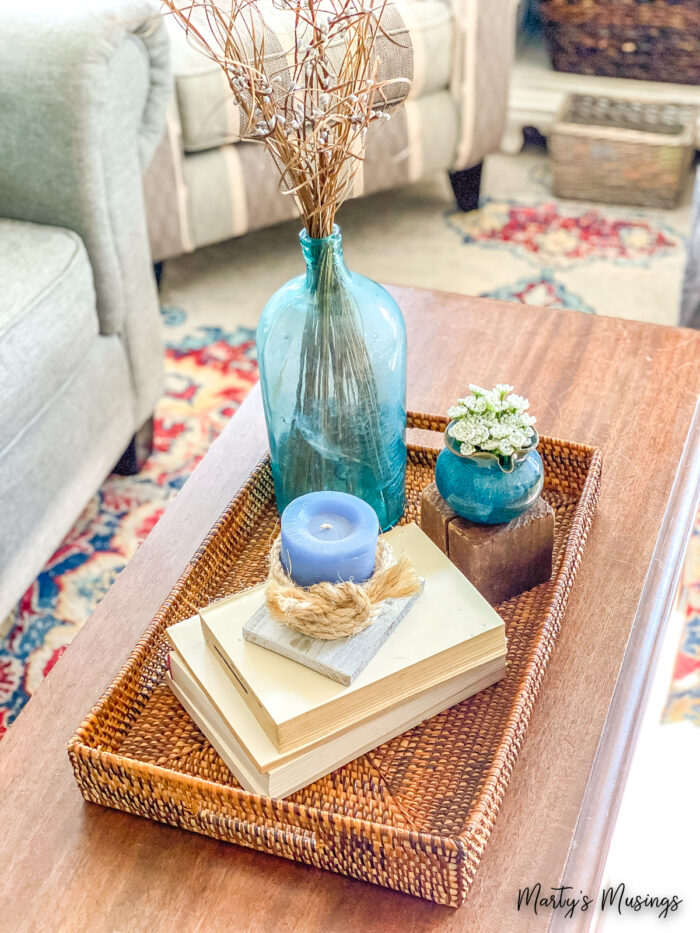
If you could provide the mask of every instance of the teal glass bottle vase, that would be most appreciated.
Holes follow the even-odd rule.
[[[539,437],[535,431],[531,444],[507,458],[501,458],[490,452],[476,452],[470,455],[460,454],[459,443],[449,436],[449,429],[454,422],[450,422],[445,433],[445,445],[436,462],[436,485],[441,496],[458,515],[478,524],[496,524],[508,522],[530,508],[541,494],[544,483],[544,466],[538,450]]]
[[[404,510],[406,452],[405,435],[406,338],[404,321],[398,305],[385,289],[368,278],[349,272],[343,261],[341,233],[336,226],[331,237],[312,239],[304,229],[299,236],[307,272],[291,280],[272,296],[262,313],[257,332],[258,361],[277,506],[280,512],[297,496],[317,490],[334,490],[355,494],[376,510],[383,531],[397,523]]]

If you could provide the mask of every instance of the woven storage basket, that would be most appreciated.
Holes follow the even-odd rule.
[[[561,621],[599,494],[601,453],[593,448],[542,438],[540,448],[546,469],[545,497],[557,511],[555,562],[552,580],[499,606],[509,637],[507,671],[505,679],[283,800],[245,793],[164,684],[167,661],[166,627],[190,616],[201,604],[264,580],[267,553],[277,522],[269,461],[264,460],[209,534],[112,685],[79,728],[67,749],[80,787],[86,800],[454,906],[463,903],[498,812]],[[417,520],[422,489],[433,480],[437,450],[411,446],[408,459],[405,522]],[[410,415],[408,426],[443,431],[447,422],[437,417]]]
[[[552,161],[553,189],[556,196],[651,207],[672,207],[677,203],[682,192],[693,156],[697,112],[694,108],[672,104],[649,103],[583,95],[572,95],[566,98],[561,113],[550,134],[549,145]]]
[[[553,66],[556,70],[584,74],[700,85],[700,0],[540,0],[540,11]]]

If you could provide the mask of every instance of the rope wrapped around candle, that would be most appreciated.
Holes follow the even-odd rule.
[[[266,592],[266,605],[273,619],[302,634],[326,640],[331,640],[358,634],[374,622],[379,613],[382,600],[412,596],[420,590],[421,582],[409,559],[405,556],[395,561],[391,545],[380,536],[378,542],[374,573],[362,585],[350,581],[337,583],[323,582],[304,588],[297,585],[284,570],[280,559],[281,541],[278,536],[271,549],[269,559],[270,564]]]

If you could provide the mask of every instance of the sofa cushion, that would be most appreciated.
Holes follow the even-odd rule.
[[[187,39],[182,28],[170,17],[168,21],[171,37],[172,59],[184,148],[186,152],[197,152],[239,141],[240,123],[239,111],[233,102],[230,88],[221,68],[195,48]],[[388,7],[385,16],[391,33],[399,43],[390,49],[389,56],[401,58],[402,37],[407,30],[411,50],[406,53],[412,61],[411,74],[404,75],[412,79],[410,97],[420,97],[448,87],[451,73],[453,19],[450,4],[445,0],[400,0]],[[276,24],[278,49],[290,47],[289,35],[284,36]],[[271,18],[265,21],[270,26]]]
[[[67,229],[0,219],[0,400],[0,451],[10,444],[52,399],[79,366],[99,332],[91,268],[81,238]]]
[[[293,199],[281,193],[278,174],[265,147],[248,141],[187,155],[183,167],[188,209],[188,238],[195,248],[221,241],[298,216]],[[408,101],[388,121],[369,129],[364,164],[355,181],[352,196],[380,191],[412,182],[431,174],[450,169],[454,164],[458,135],[458,116],[450,92],[444,90]]]

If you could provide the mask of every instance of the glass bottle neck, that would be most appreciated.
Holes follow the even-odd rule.
[[[341,279],[348,275],[344,261],[342,247],[342,236],[340,230],[336,225],[331,235],[323,238],[312,238],[304,228],[299,235],[303,257],[306,263],[307,270],[306,277],[307,287],[314,289],[318,287],[321,280],[330,278]]]

